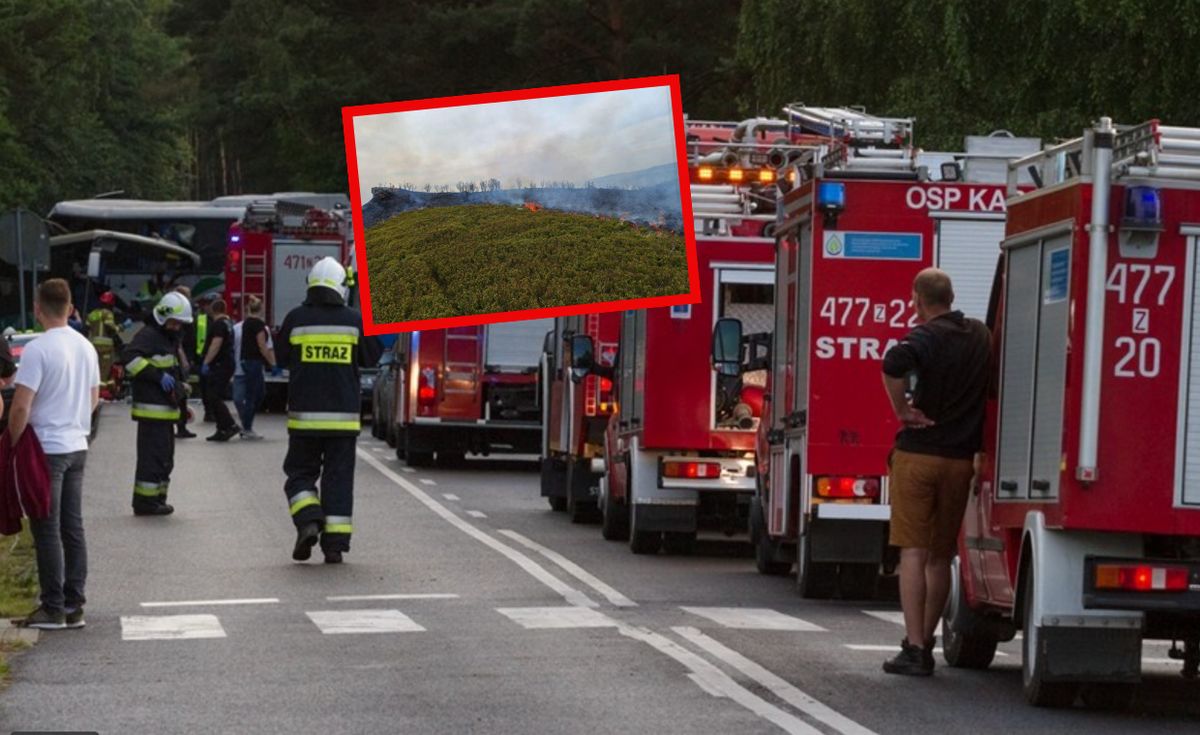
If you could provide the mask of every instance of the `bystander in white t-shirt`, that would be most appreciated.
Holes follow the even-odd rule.
[[[35,392],[31,407],[29,425],[35,432],[46,454],[64,454],[87,450],[91,421],[91,393],[100,383],[98,357],[95,349],[87,339],[69,326],[51,328],[25,345],[21,354],[15,382]]]

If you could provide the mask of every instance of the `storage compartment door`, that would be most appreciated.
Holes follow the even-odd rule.
[[[1184,317],[1183,364],[1181,374],[1181,426],[1179,432],[1181,438],[1179,480],[1178,500],[1183,506],[1200,507],[1200,253],[1196,252],[1200,244],[1200,237],[1192,236],[1187,239],[1188,250],[1185,283],[1186,310]]]
[[[955,295],[954,308],[961,311],[967,316],[982,321],[986,319],[989,298],[997,260],[1000,254],[1000,242],[1004,239],[1005,221],[1003,216],[982,218],[977,217],[967,218],[953,217],[945,213],[938,223],[937,246],[935,264],[950,276]]]
[[[1058,498],[1062,461],[1063,416],[1065,393],[1067,342],[1067,322],[1069,317],[1071,236],[1065,235],[1043,241],[1041,248],[1041,288],[1036,299],[1025,298],[1040,303],[1034,400],[1030,489],[1030,497],[1035,500]]]
[[[1039,299],[1029,297],[1030,285],[1040,283],[1040,242],[1035,241],[1027,245],[1011,249],[1008,254],[1004,314],[1001,393],[997,500],[1017,500],[1029,498],[1029,481],[1036,367],[1036,351],[1039,334],[1038,327]]]
[[[547,318],[492,324],[486,326],[486,351],[485,364],[490,372],[526,372],[538,366],[546,332],[554,328],[554,319]]]

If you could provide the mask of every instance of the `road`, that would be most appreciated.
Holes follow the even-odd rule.
[[[532,462],[469,459],[462,467],[413,471],[365,431],[358,450],[354,547],[341,567],[290,561],[293,536],[281,487],[285,431],[280,417],[260,418],[263,442],[179,442],[171,498],[177,513],[168,518],[135,518],[130,511],[134,429],[125,406],[107,405],[87,469],[85,517],[91,563],[87,629],[44,633],[37,646],[13,659],[12,685],[0,695],[0,730],[67,730],[109,733],[618,733],[929,733],[933,732],[1194,733],[1200,720],[1200,684],[1182,681],[1162,646],[1146,645],[1146,681],[1131,712],[1040,711],[1021,699],[1019,643],[1004,644],[991,671],[967,672],[940,667],[932,680],[888,677],[879,668],[902,636],[895,602],[812,602],[799,599],[789,579],[760,577],[738,543],[704,543],[693,557],[636,557],[622,544],[604,542],[595,527],[572,525],[538,497],[538,478]]]

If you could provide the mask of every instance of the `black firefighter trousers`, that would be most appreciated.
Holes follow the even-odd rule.
[[[139,420],[137,431],[137,454],[133,500],[133,507],[144,509],[151,508],[166,502],[171,473],[173,469],[175,440],[175,421]]]
[[[293,521],[298,528],[309,523],[318,523],[322,529],[320,544],[324,551],[349,551],[352,528],[353,491],[357,436],[310,436],[293,432],[289,437],[288,451],[283,464],[283,469],[287,477],[284,487]]]

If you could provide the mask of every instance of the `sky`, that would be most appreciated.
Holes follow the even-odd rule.
[[[676,156],[669,86],[655,87],[507,102],[359,116],[353,118],[362,199],[369,199],[371,186],[410,183],[420,190],[427,184],[454,184],[460,180],[500,179],[506,189],[517,179],[571,181],[581,185],[589,179],[675,162]]]

